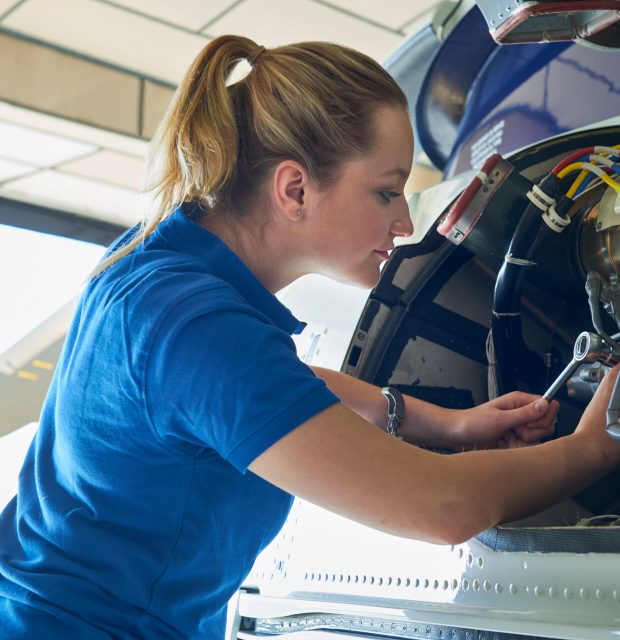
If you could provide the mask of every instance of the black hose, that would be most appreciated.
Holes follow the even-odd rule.
[[[497,277],[494,292],[492,326],[493,341],[497,364],[498,390],[500,394],[517,389],[517,380],[536,379],[535,372],[543,376],[544,365],[540,357],[529,349],[523,339],[521,319],[521,299],[527,270],[535,267],[534,259],[541,244],[547,238],[555,233],[543,221],[541,208],[530,201],[518,223],[512,238],[504,261]],[[548,196],[555,199],[560,192],[561,182],[555,175],[550,173],[542,179],[538,186]]]

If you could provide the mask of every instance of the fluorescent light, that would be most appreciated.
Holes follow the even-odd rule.
[[[40,167],[47,167],[94,152],[97,148],[92,145],[72,140],[56,135],[32,129],[0,120],[0,156],[7,159],[30,163]]]
[[[31,172],[37,168],[31,165],[6,159],[0,158],[0,182],[6,181]]]
[[[0,101],[0,121],[12,122],[19,125],[33,128],[39,131],[46,131],[75,140],[133,155],[145,157],[148,145],[147,141],[126,135],[101,129],[93,126],[64,119],[60,117],[42,113]]]

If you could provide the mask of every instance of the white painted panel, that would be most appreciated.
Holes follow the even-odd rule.
[[[11,161],[1,158],[0,159],[0,182],[30,173],[36,169],[30,165],[21,162]]]
[[[339,7],[347,11],[364,17],[392,29],[397,30],[412,19],[438,4],[438,0],[382,0],[378,2],[374,0],[331,0],[331,4]]]
[[[201,29],[208,23],[234,4],[234,0],[186,0],[174,2],[167,0],[116,0],[116,4],[122,5],[128,8],[160,19],[193,31],[197,31]]]
[[[41,167],[53,165],[57,163],[66,161],[95,151],[95,146],[75,141],[56,135],[3,121],[0,121],[0,156],[5,158],[28,163]]]
[[[301,321],[308,324],[301,334],[293,336],[298,355],[305,363],[340,370],[358,320],[369,295],[369,290],[337,282],[321,275],[312,274],[301,277],[278,293],[278,297],[287,308]]]
[[[0,101],[0,122],[2,120],[67,137],[75,141],[86,143],[115,150],[134,155],[145,156],[147,149],[148,143],[143,140],[129,136],[97,128],[92,126],[63,119],[59,117],[37,112]]]
[[[3,401],[12,399],[1,397],[5,388],[1,381],[2,376],[9,376],[25,369],[44,378],[46,370],[40,359],[45,351],[64,338],[87,276],[100,260],[105,249],[100,245],[46,233],[4,225],[0,225],[0,272],[4,275],[0,279],[0,296],[4,313],[0,317],[0,406],[4,409]],[[0,425],[6,426],[4,411],[0,412]],[[38,364],[34,364],[33,360],[39,360]]]
[[[20,0],[0,0],[0,18],[8,12],[19,3]]]
[[[293,2],[286,0],[246,0],[208,27],[207,33],[211,36],[233,33],[243,35],[268,48],[288,43],[305,40],[326,40],[352,47],[362,51],[381,62],[401,43],[402,37],[326,6],[307,0],[297,0]]]
[[[432,15],[430,12],[426,12],[417,17],[406,24],[403,30],[405,35],[405,39],[412,35],[416,33],[427,26],[431,21]]]
[[[142,188],[145,166],[145,160],[141,158],[104,150],[84,158],[61,165],[57,167],[64,172],[95,179],[138,191]]]
[[[191,34],[110,5],[88,0],[29,0],[18,8],[2,23],[5,27],[112,64],[172,83],[177,83],[192,60],[208,39],[203,36]]]
[[[141,218],[142,196],[137,191],[116,187],[91,179],[75,176],[52,170],[45,170],[33,175],[6,183],[0,190],[0,194],[43,205],[59,208],[94,218],[119,224],[129,227],[136,223]]]

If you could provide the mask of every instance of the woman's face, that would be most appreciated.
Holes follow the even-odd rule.
[[[413,152],[413,136],[408,114],[402,107],[380,107],[376,115],[376,145],[366,156],[344,162],[339,179],[333,185],[316,193],[313,238],[315,271],[339,281],[369,288],[376,284],[380,275],[380,266],[389,256],[389,252],[394,248],[393,237],[412,235],[413,228],[404,194],[404,186],[411,169]]]

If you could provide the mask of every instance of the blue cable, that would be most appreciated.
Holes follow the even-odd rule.
[[[579,187],[575,193],[575,197],[582,193],[590,182],[597,177],[595,173],[590,173],[584,180]],[[619,156],[613,156],[608,159],[614,160],[614,164],[609,167],[613,172],[620,175],[620,166],[617,162]],[[588,157],[584,156],[586,162]],[[581,157],[578,161],[582,161]],[[607,168],[607,165],[604,166]]]

